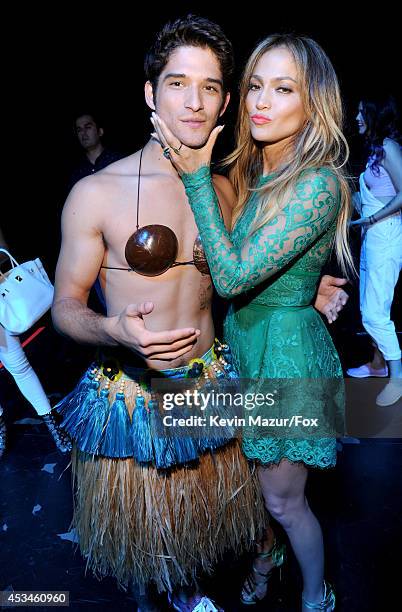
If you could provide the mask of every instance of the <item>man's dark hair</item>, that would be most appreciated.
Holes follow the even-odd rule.
[[[75,132],[76,130],[76,122],[80,117],[87,116],[91,117],[95,124],[98,130],[103,127],[102,119],[101,118],[98,114],[93,112],[92,110],[83,108],[85,109],[79,109],[79,111],[74,113],[73,118],[73,127]]]
[[[159,76],[168,62],[171,54],[178,48],[182,46],[192,46],[204,48],[208,48],[215,54],[220,65],[223,79],[223,87],[225,92],[230,89],[230,83],[234,70],[234,61],[232,44],[227,38],[219,25],[205,18],[190,14],[166,23],[156,36],[155,40],[145,57],[144,66],[146,77],[151,83],[155,93],[158,83]]]

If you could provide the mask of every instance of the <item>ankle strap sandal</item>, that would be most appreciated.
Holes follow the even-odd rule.
[[[285,544],[278,544],[275,538],[273,545],[269,551],[258,553],[255,555],[254,559],[271,559],[273,567],[267,572],[262,572],[257,569],[253,563],[252,570],[247,577],[243,586],[240,598],[243,605],[254,605],[261,601],[265,598],[267,591],[266,589],[263,596],[257,596],[257,587],[267,585],[269,580],[272,575],[273,571],[283,565],[286,557],[286,548]],[[257,582],[256,578],[258,577],[262,578]]]
[[[58,450],[64,454],[70,452],[72,449],[72,445],[71,440],[69,436],[60,426],[58,422],[60,418],[57,413],[51,412],[41,416],[42,420],[46,425],[53,438]]]
[[[332,612],[335,608],[336,599],[334,590],[332,586],[324,580],[324,596],[321,602],[316,603],[310,602],[302,596],[303,605],[309,609],[314,610],[321,610],[327,612]]]

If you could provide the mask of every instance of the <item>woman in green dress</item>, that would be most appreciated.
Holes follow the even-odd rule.
[[[303,437],[288,429],[286,435],[257,435],[251,430],[244,431],[243,450],[249,459],[257,462],[262,490],[268,511],[285,529],[303,575],[302,610],[333,610],[335,606],[334,590],[324,580],[324,548],[321,528],[304,495],[308,469],[334,467],[336,460],[336,431],[342,406],[342,370],[336,350],[319,315],[312,305],[322,268],[333,246],[343,269],[353,264],[347,241],[347,226],[350,215],[350,193],[342,168],[347,161],[348,147],[342,132],[342,108],[337,78],[330,61],[320,46],[311,39],[289,35],[271,35],[258,44],[247,63],[241,82],[236,149],[227,159],[236,196],[231,233],[224,226],[211,180],[210,161],[213,146],[222,126],[215,128],[204,148],[193,150],[180,143],[156,114],[153,119],[158,137],[182,178],[199,231],[216,289],[221,296],[232,299],[225,325],[226,337],[231,346],[241,377],[261,381],[296,379],[298,385],[281,386],[281,416],[300,415],[306,406],[310,416],[322,418],[324,435],[314,435],[311,429]],[[242,592],[242,603],[253,604],[265,596],[268,571],[282,560],[271,531],[259,546],[259,553]],[[333,397],[333,381],[339,382]]]

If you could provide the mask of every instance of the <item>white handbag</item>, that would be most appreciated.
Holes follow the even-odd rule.
[[[12,268],[3,274],[0,270],[0,324],[8,331],[13,334],[19,334],[26,331],[40,319],[49,309],[53,300],[54,288],[47,275],[39,258],[34,260],[19,264],[6,249],[0,247],[0,252],[4,252],[9,257]]]

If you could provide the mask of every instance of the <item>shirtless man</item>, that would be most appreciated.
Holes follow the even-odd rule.
[[[157,411],[145,378],[146,372],[164,370],[165,377],[185,376],[196,357],[204,377],[230,376],[230,356],[226,347],[214,345],[214,329],[211,313],[212,284],[210,275],[199,271],[202,252],[196,243],[197,231],[182,184],[169,160],[164,157],[159,143],[152,138],[142,150],[79,182],[72,190],[64,208],[62,222],[62,246],[56,274],[53,320],[58,330],[80,342],[108,347],[118,355],[118,365],[102,362],[95,365],[77,387],[76,393],[59,406],[66,428],[74,441],[72,465],[78,491],[73,522],[88,564],[99,575],[115,575],[121,585],[134,582],[142,610],[153,608],[144,595],[150,582],[161,591],[193,582],[198,568],[209,569],[224,550],[234,543],[237,551],[246,550],[248,541],[255,538],[262,510],[257,483],[248,477],[248,467],[235,441],[203,452],[197,447],[195,461],[189,469],[188,461],[195,458],[177,447],[159,453],[152,432],[152,420]],[[229,102],[228,81],[233,70],[232,47],[218,26],[205,19],[190,16],[164,26],[146,58],[145,100],[150,109],[156,110],[181,141],[191,147],[202,147]],[[229,225],[234,194],[228,180],[215,174],[214,183],[225,222]],[[107,306],[106,318],[87,309],[88,292],[99,275]],[[184,604],[176,595],[171,605],[180,610],[214,611],[213,603],[199,595]],[[335,312],[341,301],[336,288],[326,288],[325,306]],[[160,226],[169,226],[179,242],[177,256],[169,259],[167,251],[173,240]],[[137,229],[157,224],[164,234],[164,247],[158,250],[155,228],[148,227],[131,237]],[[176,265],[161,273],[174,260],[188,265]],[[110,409],[113,394],[116,400]]]

